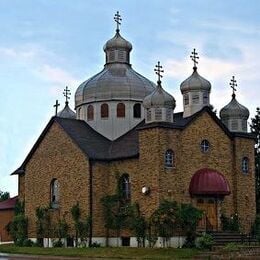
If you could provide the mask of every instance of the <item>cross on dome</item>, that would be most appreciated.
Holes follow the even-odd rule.
[[[57,116],[58,110],[58,106],[60,106],[59,102],[58,101],[57,99],[56,102],[53,106],[55,109],[55,116]]]
[[[68,100],[70,99],[69,95],[70,97],[71,93],[67,85],[66,88],[64,90],[63,94],[66,99],[66,103],[65,101],[66,105],[68,104]]]
[[[199,59],[198,52],[197,54],[195,47],[191,53],[193,55],[190,55],[190,57],[194,63],[194,65],[193,69],[195,70],[197,68],[196,64],[198,64],[198,61],[197,60]]]
[[[165,72],[164,71],[163,69],[162,71],[162,65],[161,67],[160,62],[159,60],[156,66],[155,64],[155,69],[154,70],[155,72],[158,76],[158,81],[157,81],[159,85],[161,82],[161,78],[163,77],[161,73]]]
[[[237,88],[237,81],[235,80],[235,76],[232,76],[232,78],[229,84],[233,91],[232,97],[235,98],[235,91],[237,91],[236,86]]]
[[[120,13],[119,15],[119,11],[118,10],[114,17],[114,21],[116,22],[117,26],[116,32],[119,32],[119,27],[121,24],[122,19]]]

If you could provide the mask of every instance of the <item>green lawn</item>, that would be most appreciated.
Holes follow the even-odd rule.
[[[0,253],[21,254],[43,255],[62,256],[66,256],[89,257],[93,257],[102,258],[109,259],[107,258],[136,259],[188,259],[194,256],[200,252],[194,249],[177,249],[169,248],[165,249],[161,248],[128,248],[124,247],[116,248],[50,248],[28,247],[19,247],[12,245],[0,245]]]

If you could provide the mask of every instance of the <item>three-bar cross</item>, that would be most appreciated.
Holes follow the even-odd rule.
[[[114,17],[114,21],[116,22],[117,26],[117,27],[116,31],[119,32],[119,27],[121,24],[122,19],[120,13],[119,15],[119,11],[118,10]]]
[[[196,64],[198,64],[198,61],[197,60],[199,59],[198,52],[197,54],[195,47],[191,53],[193,55],[190,55],[190,57],[194,63],[194,68],[197,68]]]
[[[236,86],[237,88],[237,81],[235,80],[235,76],[232,76],[231,82],[229,83],[231,88],[232,88],[233,92],[232,96],[234,97],[235,95],[235,91],[237,91]]]
[[[155,64],[155,69],[154,70],[155,72],[158,76],[158,83],[161,83],[161,78],[163,77],[161,73],[165,72],[164,71],[163,69],[162,71],[162,65],[161,67],[160,62],[159,60],[156,66]]]

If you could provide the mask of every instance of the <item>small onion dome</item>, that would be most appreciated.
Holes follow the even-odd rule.
[[[234,93],[232,96],[232,99],[229,104],[228,104],[220,110],[220,115],[221,119],[237,118],[247,120],[249,117],[249,111],[246,107],[242,105],[236,100],[235,95]]]
[[[199,91],[209,91],[211,90],[211,86],[210,82],[201,76],[199,74],[197,71],[197,67],[193,67],[193,71],[192,75],[181,83],[180,87],[182,94],[192,90]]]
[[[198,170],[192,177],[189,188],[189,191],[191,195],[212,195],[221,196],[228,195],[232,192],[230,192],[230,188],[228,183],[224,176],[220,173],[214,170],[206,168],[205,168]]]
[[[143,103],[144,108],[148,109],[149,108],[167,108],[174,109],[176,106],[176,102],[173,96],[171,95],[162,88],[161,83],[162,82],[158,81],[158,84],[155,90],[150,94],[144,98]]]
[[[115,36],[111,39],[107,41],[103,48],[105,52],[110,49],[124,49],[130,52],[132,49],[132,44],[128,41],[126,40],[120,35],[119,30],[116,30],[116,32]]]
[[[66,118],[72,119],[76,119],[76,113],[70,109],[69,104],[68,106],[68,102],[65,102],[65,105],[64,109],[57,114],[57,117]]]

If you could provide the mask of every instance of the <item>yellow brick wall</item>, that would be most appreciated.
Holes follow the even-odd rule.
[[[70,208],[79,201],[83,216],[86,216],[88,212],[88,197],[89,193],[88,182],[89,171],[88,164],[88,160],[81,151],[67,135],[55,121],[53,124],[28,163],[26,167],[25,180],[25,184],[24,188],[25,192],[25,212],[29,219],[29,237],[35,237],[35,223],[36,219],[35,214],[36,207],[42,206],[46,207],[50,205],[50,182],[55,178],[59,181],[60,191],[60,207],[56,210],[52,210],[55,219],[64,217],[70,225],[72,223],[71,220]]]

